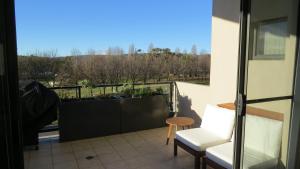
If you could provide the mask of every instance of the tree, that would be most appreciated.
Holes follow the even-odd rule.
[[[134,45],[135,44],[131,44],[130,46],[129,44],[128,52],[128,56],[131,56],[135,54],[136,53],[136,49]]]
[[[200,55],[204,55],[208,53],[208,51],[204,49],[203,48],[200,52]]]
[[[144,56],[140,59],[142,59],[140,65],[142,67],[140,71],[141,77],[141,81],[142,79],[143,83],[146,83],[150,77],[151,73],[151,65],[155,64],[153,62],[153,57],[151,53],[152,52],[148,53]]]
[[[57,58],[57,50],[49,50],[45,52],[44,51],[44,56],[46,56],[46,57],[44,61],[46,62],[43,64],[46,72],[45,71],[44,80],[50,85],[48,86],[54,87],[56,85],[56,81],[59,71],[60,64],[62,64],[62,63],[61,59]]]
[[[115,47],[114,49],[113,47],[113,55],[118,56],[122,56],[124,53],[123,49],[119,47]]]
[[[70,51],[71,55],[72,56],[80,56],[82,54],[80,50],[78,48],[75,48],[71,49],[71,53]]]
[[[88,48],[87,55],[91,56],[96,55],[96,50],[95,50],[91,48],[89,50]]]
[[[56,57],[57,55],[57,50],[50,50],[40,51],[36,50],[35,53],[29,55],[31,56],[20,56],[18,60],[19,70],[19,74],[20,80],[35,80],[40,81],[49,86],[53,87],[56,83],[56,77],[59,71],[59,66],[61,62],[61,59]]]
[[[132,55],[126,58],[126,75],[128,80],[130,80],[130,83],[134,84],[135,83],[138,81],[138,78],[140,74],[141,67],[142,65],[141,66],[141,61],[142,57],[141,57],[136,54],[135,54],[133,55]],[[134,85],[132,85],[132,86],[134,90]]]
[[[110,46],[106,51],[106,55],[108,56],[112,56],[113,54],[113,50]]]
[[[19,76],[20,80],[37,80],[49,86],[55,86],[74,85],[83,84],[80,82],[87,82],[87,84],[92,87],[98,84],[118,84],[126,82],[131,83],[141,82],[146,83],[150,81],[177,80],[206,80],[209,78],[210,68],[210,55],[194,55],[185,51],[182,53],[178,47],[173,53],[169,48],[154,48],[150,43],[148,51],[150,48],[151,52],[145,53],[131,45],[128,56],[124,55],[123,49],[119,47],[108,47],[106,55],[96,55],[96,51],[93,49],[89,49],[84,56],[81,54],[80,50],[75,48],[70,51],[72,56],[64,57],[57,57],[57,51],[55,50],[35,51],[35,53],[28,56],[20,56],[18,60],[19,68]],[[195,53],[197,47],[193,47]]]
[[[119,56],[124,54],[124,53],[123,49],[117,46],[118,47],[109,47],[107,50],[106,54],[109,56]]]
[[[175,51],[176,56],[177,55],[181,54],[181,52],[180,48],[176,48]]]
[[[194,56],[196,56],[198,52],[197,51],[197,46],[194,44],[191,49],[191,54]]]
[[[76,48],[73,48],[71,51],[71,56],[72,56],[69,61],[70,63],[69,67],[70,66],[71,71],[70,73],[72,74],[70,81],[71,82],[76,84],[74,85],[78,85],[78,84],[80,80],[81,75],[82,77],[82,73],[80,65],[80,58],[82,54],[80,50]]]
[[[124,78],[124,72],[123,74],[124,68],[123,55],[119,55],[121,56],[106,56],[105,60],[106,60],[105,70],[106,72],[107,79],[110,84],[117,84],[122,81],[123,76]],[[113,90],[113,87],[112,88]]]
[[[184,55],[188,54],[187,53],[187,50],[185,48],[182,53]]]
[[[154,48],[154,47],[153,43],[150,43],[148,47],[148,51],[146,52],[151,53]]]

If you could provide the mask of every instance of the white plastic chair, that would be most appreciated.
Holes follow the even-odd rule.
[[[243,169],[260,169],[262,168],[267,169],[276,168],[278,162],[280,151],[282,132],[282,121],[275,120],[257,116],[251,115],[246,115],[245,138],[244,148]],[[206,157],[209,162],[207,164],[213,163],[214,166],[220,166],[217,168],[222,168],[231,169],[233,165],[234,147],[233,142],[229,142],[224,144],[208,148],[206,151]]]
[[[174,140],[174,156],[178,155],[177,154],[177,145],[184,149],[188,152],[195,156],[195,169],[200,169],[200,158],[204,156],[207,148],[228,142],[229,142],[232,135],[233,130],[235,121],[235,111],[211,105],[207,105],[206,107],[201,125],[199,128],[189,129],[176,132],[176,136]]]

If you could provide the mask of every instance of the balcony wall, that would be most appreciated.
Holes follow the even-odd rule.
[[[201,119],[203,115],[203,112],[207,103],[210,103],[211,97],[211,93],[210,86],[194,84],[183,82],[176,82],[177,86],[177,92],[175,92],[176,101],[175,102],[176,107],[175,110],[180,116],[186,116],[191,117],[196,120],[195,121],[195,127],[199,126],[201,122]]]

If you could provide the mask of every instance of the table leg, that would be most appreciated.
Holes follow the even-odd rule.
[[[172,130],[172,125],[169,125],[168,132],[166,145],[168,145],[171,134]]]

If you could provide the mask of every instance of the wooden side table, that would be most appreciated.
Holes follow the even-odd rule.
[[[194,124],[194,120],[192,118],[186,117],[171,117],[173,118],[168,118],[166,121],[167,124],[169,125],[168,132],[166,145],[168,145],[172,130],[172,127],[175,126],[176,130],[176,132],[178,127],[182,127],[182,129],[185,129],[185,127],[191,128],[191,124],[192,125]]]

